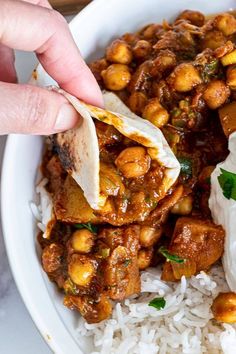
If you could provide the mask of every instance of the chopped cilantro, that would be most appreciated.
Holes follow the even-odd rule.
[[[162,297],[158,297],[160,298],[155,298],[149,302],[148,306],[151,306],[157,309],[158,310],[163,309],[165,307],[166,303],[165,299]]]
[[[179,256],[169,253],[169,252],[166,248],[162,246],[162,247],[159,248],[159,253],[160,253],[168,260],[166,261],[171,261],[177,263],[184,263],[185,261],[185,260],[180,258]]]
[[[217,59],[213,59],[213,60],[205,65],[202,71],[202,77],[205,82],[207,82],[210,78],[215,76],[218,70],[219,64],[218,66],[219,62]]]
[[[70,278],[68,278],[65,283],[64,285],[64,289],[66,294],[70,294],[77,295],[78,293],[77,287],[76,286]]]
[[[96,226],[91,224],[90,221],[89,223],[83,224],[84,223],[80,224],[74,224],[74,226],[78,229],[82,229],[86,228],[87,229],[91,232],[93,233],[97,233],[98,230]]]
[[[236,174],[225,170],[221,168],[220,170],[222,175],[218,176],[218,181],[222,189],[223,194],[227,199],[231,199],[236,200]]]
[[[126,259],[124,262],[124,266],[127,267],[129,267],[127,266],[131,263],[131,259]]]

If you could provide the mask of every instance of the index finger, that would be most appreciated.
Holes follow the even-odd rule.
[[[27,2],[7,0],[1,0],[0,23],[0,42],[5,45],[12,48],[29,51],[35,51],[41,63],[45,69],[65,90],[82,99],[89,102],[100,106],[103,104],[101,92],[97,83],[93,75],[82,58],[69,30],[66,20],[57,12],[51,9],[35,5]]]

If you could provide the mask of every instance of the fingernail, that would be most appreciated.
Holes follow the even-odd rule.
[[[56,131],[64,131],[72,128],[78,123],[79,119],[79,115],[76,111],[72,106],[72,105],[66,103],[62,105],[59,111],[54,127]]]

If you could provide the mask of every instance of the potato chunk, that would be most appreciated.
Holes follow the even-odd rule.
[[[60,268],[62,263],[62,261],[61,261],[64,251],[62,246],[56,243],[51,243],[50,245],[45,247],[42,253],[42,262],[43,268],[46,273],[50,273],[54,272]]]
[[[56,216],[57,220],[65,222],[74,223],[81,223],[94,222],[98,221],[97,217],[93,214],[93,210],[89,205],[84,196],[82,189],[78,185],[73,179],[73,178],[68,175],[61,189],[57,190],[55,194],[54,203],[54,209]]]
[[[97,323],[102,321],[110,316],[112,311],[112,307],[110,302],[106,295],[102,294],[98,300],[88,296],[82,296],[66,295],[64,298],[64,305],[69,308],[73,310],[75,309],[78,310],[88,323]]]
[[[120,228],[106,228],[98,235],[100,246],[105,250],[108,246],[109,256],[105,258],[104,263],[102,267],[102,271],[104,275],[104,279],[105,289],[107,289],[107,293],[111,299],[118,300],[122,300],[133,294],[139,293],[140,289],[140,280],[137,256],[138,254],[140,226],[133,225],[132,226]]]
[[[182,217],[177,220],[174,232],[172,241],[169,249],[171,253],[175,254],[185,259],[190,259],[194,260],[197,264],[197,271],[207,269],[220,258],[223,252],[224,238],[225,233],[222,227],[216,225],[212,222],[208,220],[204,220],[187,217]]]
[[[120,301],[134,294],[138,294],[140,291],[140,282],[139,269],[137,259],[137,257],[132,257],[131,253],[126,247],[122,246],[117,246],[111,254],[111,256],[107,258],[106,263],[104,267],[104,281],[108,291],[109,297],[114,300],[118,300]]]

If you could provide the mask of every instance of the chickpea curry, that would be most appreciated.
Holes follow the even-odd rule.
[[[100,188],[106,201],[100,210],[93,210],[85,198],[82,190],[69,174],[61,158],[56,139],[52,139],[46,148],[42,166],[43,175],[48,179],[47,188],[53,199],[54,220],[48,237],[38,236],[42,251],[42,265],[49,278],[64,292],[64,303],[68,308],[78,310],[88,323],[96,323],[108,318],[112,311],[112,301],[121,301],[132,295],[138,295],[140,291],[140,272],[151,266],[162,265],[162,281],[178,281],[183,275],[189,277],[203,270],[208,271],[212,265],[221,258],[224,248],[224,231],[222,227],[213,223],[208,203],[210,192],[210,176],[216,164],[224,160],[228,154],[227,143],[229,133],[236,130],[236,119],[220,119],[234,109],[236,97],[236,20],[231,13],[220,14],[208,20],[198,11],[184,10],[173,23],[151,24],[135,33],[127,33],[110,43],[104,57],[91,63],[90,67],[102,89],[113,91],[133,113],[152,123],[155,127],[160,129],[181,166],[179,178],[163,195],[160,188],[164,177],[164,167],[154,159],[147,148],[143,144],[123,135],[114,127],[101,121],[94,121],[99,146],[100,166]],[[213,308],[213,314],[223,304],[219,297]]]

